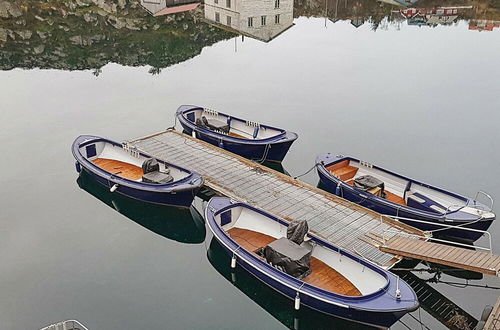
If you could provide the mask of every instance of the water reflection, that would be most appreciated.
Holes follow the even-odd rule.
[[[382,2],[374,0],[282,0],[265,1],[245,0],[207,0],[203,10],[199,7],[199,0],[133,0],[116,2],[100,1],[70,1],[45,3],[37,1],[10,2],[0,7],[2,22],[0,29],[0,69],[31,68],[74,70],[91,70],[98,77],[103,66],[111,62],[127,66],[151,66],[150,74],[157,74],[164,68],[187,60],[201,53],[203,48],[238,34],[266,42],[275,39],[292,26],[294,17],[326,17],[332,22],[348,21],[356,28],[369,24],[372,30],[387,29],[390,25],[399,28],[406,20],[408,25],[427,26],[448,25],[464,20],[469,22],[469,30],[492,31],[500,27],[500,5],[498,1],[475,1],[472,6],[464,6],[458,1],[450,1],[444,8],[438,3],[410,0],[386,0]]]
[[[0,15],[2,22],[0,29],[0,69],[5,70],[16,68],[34,68],[72,70],[94,70],[95,75],[101,74],[100,68],[110,62],[128,66],[139,66],[148,65],[154,68],[163,68],[189,59],[201,53],[202,48],[233,36],[229,33],[213,28],[206,24],[199,22],[196,11],[183,12],[154,18],[145,11],[138,1],[120,1],[116,2],[102,1],[59,1],[50,3],[35,1],[24,1],[23,5],[13,1],[8,7],[0,6]],[[152,75],[159,70],[151,70]]]
[[[200,1],[194,0],[140,0],[141,6],[145,9],[152,15],[157,17],[160,16],[184,12],[196,9],[199,5]]]
[[[455,330],[474,329],[478,322],[479,321],[472,316],[448,298],[433,288],[425,281],[410,272],[402,271],[393,271],[412,287],[417,294],[421,307],[434,318],[449,329]]]
[[[201,243],[205,240],[206,230],[203,219],[199,213],[193,208],[186,210],[169,207],[141,202],[124,196],[119,194],[109,192],[109,190],[100,184],[83,170],[77,180],[79,187],[109,206],[138,224],[163,237],[183,243]]]
[[[295,311],[293,307],[293,302],[266,285],[242,268],[238,266],[234,269],[230,268],[231,259],[223,249],[219,242],[213,238],[207,252],[207,256],[212,266],[227,280],[231,282],[234,286],[251,299],[289,329],[299,330],[312,329],[375,329],[375,328],[332,317],[327,315],[302,306],[299,311]]]
[[[253,0],[205,0],[204,16],[207,21],[212,24],[223,29],[265,42],[269,42],[288,29],[293,26],[293,12],[294,4],[292,0],[257,1]]]

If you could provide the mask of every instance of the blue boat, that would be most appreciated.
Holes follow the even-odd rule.
[[[128,148],[127,144],[122,144],[96,136],[82,135],[75,139],[72,146],[72,153],[76,160],[76,169],[79,173],[83,170],[87,171],[97,181],[106,187],[113,193],[117,193],[146,202],[183,208],[189,208],[196,194],[196,193],[203,184],[203,178],[199,174],[178,166],[149,156],[134,149]]]
[[[350,157],[328,153],[320,155],[316,158],[316,165],[322,188],[334,194],[383,214],[396,217],[403,222],[423,230],[432,231],[434,236],[444,236],[462,241],[475,241],[481,237],[494,221],[495,215],[492,211],[493,201],[489,195],[483,193],[491,201],[491,208],[474,199],[468,198],[403,176],[366,162]],[[457,226],[471,228],[479,231],[471,231],[453,228]]]
[[[296,133],[286,131],[282,129],[260,124],[234,117],[212,110],[196,106],[183,105],[179,107],[176,113],[177,119],[182,126],[185,133],[219,147],[249,159],[263,161],[281,162],[284,158],[293,142],[299,137]]]
[[[315,234],[307,232],[307,225],[286,221],[247,204],[222,197],[214,197],[209,202],[205,210],[205,220],[214,237],[231,257],[231,268],[238,264],[257,278],[285,296],[293,300],[295,309],[299,309],[303,305],[327,314],[357,322],[383,328],[388,328],[407,313],[416,310],[419,306],[417,296],[410,286],[395,275],[347,251],[339,249]],[[301,232],[300,228],[304,229],[302,236],[296,234]]]

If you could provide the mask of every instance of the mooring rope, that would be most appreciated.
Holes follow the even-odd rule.
[[[177,116],[175,113],[174,118],[174,122],[173,126],[167,128],[167,130],[175,130],[175,127],[177,123]]]
[[[319,165],[319,163],[315,163],[309,170],[302,174],[294,177],[292,178],[296,179],[308,174],[310,172],[318,165]]]

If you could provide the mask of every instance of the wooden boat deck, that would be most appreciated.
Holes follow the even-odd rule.
[[[331,173],[336,177],[350,185],[354,185],[354,181],[353,177],[357,174],[358,168],[348,165],[349,161],[347,159],[336,164],[327,167],[327,170]],[[384,188],[384,192],[386,195],[385,199],[398,204],[402,205],[406,205],[405,201],[402,197],[391,192]],[[369,191],[367,192],[374,193]]]
[[[103,158],[98,158],[93,160],[94,164],[95,164],[104,170],[114,174],[121,177],[131,180],[139,180],[142,178],[143,174],[142,168],[128,163],[116,160]]]
[[[395,264],[399,259],[392,254],[378,250],[380,242],[372,238],[383,235],[387,238],[398,236],[424,235],[422,231],[386,217],[382,217],[377,213],[335,196],[318,188],[204,142],[173,130],[169,130],[127,142],[128,146],[157,158],[172,162],[200,173],[205,179],[205,186],[222,195],[249,203],[274,215],[290,221],[303,219],[308,221],[309,229],[326,240],[339,247],[364,257],[386,268]]]
[[[500,256],[494,255],[489,253],[430,242],[402,237],[394,237],[386,242],[380,249],[387,252],[416,259],[423,260],[453,267],[477,272],[496,276],[500,276]]]
[[[328,291],[334,292],[339,294],[351,296],[361,296],[360,292],[349,280],[319,259],[312,257],[311,260],[311,274],[302,280],[305,282]],[[246,250],[254,252],[263,247],[276,240],[275,238],[258,232],[240,228],[232,228],[227,231],[227,233],[234,240]]]

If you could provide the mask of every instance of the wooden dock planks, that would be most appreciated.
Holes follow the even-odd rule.
[[[421,260],[425,260],[431,262],[490,275],[499,276],[500,270],[500,256],[481,251],[471,250],[463,248],[425,241],[402,237],[394,237],[386,242],[380,249],[386,252]]]
[[[388,218],[382,217],[377,213],[337,197],[320,189],[214,146],[173,130],[168,130],[131,141],[128,144],[140,151],[193,170],[204,176],[206,186],[220,194],[237,200],[241,200],[287,220],[304,219],[308,221],[310,230],[336,245],[366,258],[388,269],[400,259],[392,254],[379,250],[377,245],[366,239],[365,235],[373,233],[387,237],[406,236],[413,234],[423,235],[423,232]]]
[[[500,329],[500,297],[499,297],[488,318],[485,324],[484,329],[487,330],[495,330]]]

